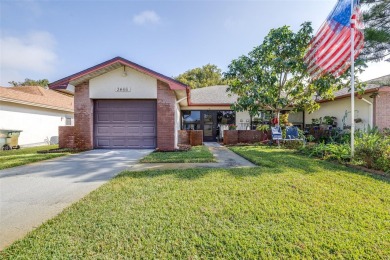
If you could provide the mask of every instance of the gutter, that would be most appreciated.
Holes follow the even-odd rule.
[[[373,127],[373,103],[366,99],[362,97],[363,98],[359,98],[368,104],[369,106],[369,121],[370,127]]]

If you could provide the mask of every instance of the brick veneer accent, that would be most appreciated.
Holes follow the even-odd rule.
[[[178,144],[181,145],[179,144],[185,145],[189,145],[190,143],[190,130],[178,130]]]
[[[384,87],[379,90],[379,95],[375,97],[374,104],[374,125],[375,125],[380,129],[386,128],[390,128],[390,87]]]
[[[203,130],[190,130],[190,134],[189,138],[190,142],[190,145],[193,146],[203,145]]]
[[[175,150],[175,107],[176,97],[173,90],[171,90],[167,84],[161,81],[157,80],[157,149],[164,151],[171,151]]]
[[[74,148],[75,146],[75,135],[74,126],[59,126],[59,148]]]
[[[233,145],[238,143],[238,130],[224,130],[223,135],[223,143],[226,145]]]
[[[189,145],[194,146],[203,145],[203,130],[178,130],[178,144],[181,145]]]
[[[89,84],[90,83],[86,82],[76,86],[75,87],[74,106],[75,116],[74,114],[75,122],[74,131],[75,135],[74,140],[75,148],[82,149],[93,149],[93,100],[89,98]]]
[[[270,131],[269,133],[265,133],[261,131],[253,130],[224,130],[224,134],[223,143],[226,145],[234,145],[238,143],[257,143],[263,141],[267,139],[270,139]]]

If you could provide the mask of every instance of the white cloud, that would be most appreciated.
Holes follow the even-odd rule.
[[[1,53],[0,62],[2,82],[2,85],[4,78],[10,78],[11,76],[35,73],[47,74],[53,71],[57,60],[57,56],[54,49],[56,43],[54,37],[48,32],[37,31],[28,34],[27,36],[23,37],[6,36],[2,35],[0,39],[0,49]],[[42,78],[47,78],[47,75],[43,75]]]
[[[155,11],[144,11],[138,14],[133,17],[133,22],[139,25],[143,25],[149,23],[153,24],[157,24],[160,22],[160,18]]]
[[[371,62],[367,64],[369,66],[365,70],[359,77],[362,81],[365,81],[373,79],[390,74],[390,62],[382,61],[380,62]]]

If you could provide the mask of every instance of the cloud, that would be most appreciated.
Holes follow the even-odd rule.
[[[155,11],[144,11],[138,14],[133,17],[133,21],[135,24],[142,25],[149,23],[153,24],[157,24],[160,22],[160,18]]]
[[[40,73],[45,74],[53,71],[57,60],[57,56],[54,50],[56,42],[54,38],[49,32],[37,31],[29,34],[23,37],[6,36],[2,35],[0,39],[0,49],[1,53],[0,62],[1,72],[2,78],[9,78],[8,75],[16,75],[36,73]],[[46,78],[46,75],[42,76]]]

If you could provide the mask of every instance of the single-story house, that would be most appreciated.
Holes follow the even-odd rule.
[[[390,128],[390,75],[370,80],[365,83],[367,84],[364,88],[364,94],[361,95],[355,94],[355,127],[358,129],[367,129],[368,126],[376,126],[380,129],[386,128]],[[326,116],[333,116],[337,118],[337,125],[342,128],[344,126],[350,126],[351,118],[351,94],[346,87],[345,89],[335,92],[335,98],[332,100],[319,100],[320,105],[320,109],[310,114],[305,112],[305,120],[306,124],[310,124],[313,118],[318,118]]]
[[[58,142],[58,126],[72,125],[74,111],[73,96],[36,86],[20,86],[18,87],[0,87],[0,130],[21,130],[18,142],[19,146],[34,146]]]
[[[247,112],[233,112],[230,106],[238,97],[234,95],[230,95],[226,92],[227,86],[212,86],[205,88],[191,90],[188,86],[171,78],[120,57],[117,57],[49,84],[48,88],[74,95],[75,126],[64,126],[59,129],[60,147],[76,147],[82,149],[105,148],[157,148],[161,150],[175,150],[178,145],[179,130],[203,130],[203,141],[215,141],[230,124],[236,124],[239,129],[248,129],[253,121],[267,120],[271,115],[266,111],[259,113],[259,118],[251,118]],[[303,111],[289,115],[289,121],[296,125],[303,127],[310,117]],[[329,111],[330,116],[334,112]],[[376,95],[374,99],[381,95]]]

